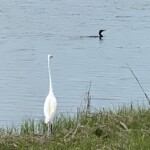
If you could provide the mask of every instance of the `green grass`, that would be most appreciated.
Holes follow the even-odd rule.
[[[46,132],[46,127],[43,121],[36,122],[30,119],[25,121],[18,127],[13,126],[13,127],[5,129],[0,129],[0,150],[61,150],[69,150],[67,149],[74,150],[150,150],[150,109],[140,107],[136,108],[132,108],[124,107],[116,111],[107,110],[103,110],[98,112],[92,113],[87,115],[86,112],[78,112],[77,117],[72,117],[61,115],[55,119],[53,127],[53,133],[51,134]]]

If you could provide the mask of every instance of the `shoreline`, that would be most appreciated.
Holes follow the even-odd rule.
[[[62,114],[56,117],[53,126],[53,133],[48,133],[44,122],[40,120],[37,122],[31,119],[28,119],[22,122],[22,124],[18,127],[13,126],[9,128],[0,128],[0,149],[59,149],[63,150],[70,149],[115,149],[150,149],[150,108],[144,108],[139,106],[137,107],[122,107],[116,111],[108,110],[101,110],[92,113],[88,112],[84,109],[79,109],[76,116],[66,116]]]

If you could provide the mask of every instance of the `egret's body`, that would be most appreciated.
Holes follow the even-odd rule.
[[[47,96],[44,104],[44,108],[45,122],[46,124],[50,122],[52,124],[53,123],[53,119],[55,115],[57,106],[57,102],[55,96],[51,94],[47,94],[49,95]]]
[[[57,101],[55,96],[53,92],[51,79],[50,68],[50,59],[54,56],[48,55],[48,64],[49,80],[49,92],[48,96],[47,96],[44,104],[44,108],[45,122],[48,126],[48,130],[49,128],[49,124],[51,127],[51,132],[52,130],[52,125],[54,117],[56,113],[57,105]]]

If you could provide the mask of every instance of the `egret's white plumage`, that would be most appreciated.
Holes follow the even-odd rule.
[[[51,77],[50,68],[50,59],[54,57],[49,54],[48,57],[48,65],[49,81],[49,93],[47,97],[46,98],[44,105],[44,111],[45,119],[45,123],[48,124],[48,128],[50,124],[51,126],[51,132],[52,130],[52,125],[54,117],[56,113],[57,103],[56,98],[53,92],[52,85]]]

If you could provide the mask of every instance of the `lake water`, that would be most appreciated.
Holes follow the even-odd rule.
[[[147,103],[145,97],[135,79],[127,67],[127,64],[129,64],[138,78],[147,94],[150,95],[150,5],[150,0],[134,0],[130,1],[114,0],[89,0],[85,1],[81,0],[46,0],[42,1],[32,0],[1,0],[0,5],[0,126],[18,122],[28,116],[31,116],[36,119],[41,119],[44,117],[43,112],[43,105],[48,92],[48,86],[47,54],[49,53],[53,55],[51,66],[52,79],[54,92],[57,98],[58,104],[58,113],[75,113],[78,107],[84,99],[85,94],[91,81],[92,82],[91,89],[91,105],[95,108],[108,108],[117,107],[125,104],[130,106],[131,102],[136,104]],[[101,41],[97,38],[80,38],[80,36],[98,35],[99,29],[106,29],[103,33],[104,37]]]

